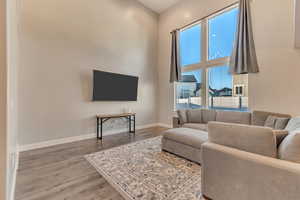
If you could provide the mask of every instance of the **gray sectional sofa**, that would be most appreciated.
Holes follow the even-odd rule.
[[[174,117],[173,122],[174,128],[166,131],[162,140],[162,149],[198,163],[202,165],[202,192],[205,197],[215,200],[284,200],[300,200],[300,118],[294,118],[290,120],[291,116],[284,114],[260,111],[248,112],[219,111],[203,109],[198,110],[188,110],[178,111],[178,117]]]
[[[208,142],[208,122],[218,122],[239,124],[259,126],[264,126],[268,116],[275,116],[281,119],[286,119],[286,121],[281,124],[281,127],[277,126],[279,130],[273,129],[273,134],[276,135],[276,143],[280,144],[284,137],[288,135],[288,131],[282,129],[286,128],[287,123],[291,116],[290,115],[270,112],[258,111],[254,111],[253,113],[247,112],[226,111],[222,111],[203,109],[196,109],[192,110],[182,110],[178,111],[178,116],[173,118],[173,125],[174,129],[171,129],[165,132],[162,142],[162,146],[163,150],[167,151],[201,164],[201,159],[202,155],[201,152],[203,143]]]

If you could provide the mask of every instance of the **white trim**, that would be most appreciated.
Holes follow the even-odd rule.
[[[166,128],[173,128],[173,126],[168,124],[162,123],[158,123],[157,126],[160,126]]]
[[[15,198],[15,193],[16,183],[17,173],[19,166],[19,152],[17,149],[15,160],[15,164],[12,178],[12,182],[11,187],[9,192],[9,196],[8,199],[10,200],[14,200]]]
[[[19,152],[22,152],[36,149],[48,147],[56,145],[74,142],[89,139],[96,138],[96,133],[91,133],[93,134],[89,134],[71,137],[58,139],[42,142],[19,146]],[[108,135],[112,135],[117,134],[128,131],[127,127],[123,129],[114,130],[106,131],[103,133],[105,134],[104,136]],[[151,127],[160,126],[160,124],[156,123],[152,124],[150,124],[138,126],[137,125],[136,130],[149,128]]]

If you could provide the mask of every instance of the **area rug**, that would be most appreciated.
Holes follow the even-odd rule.
[[[201,167],[194,163],[165,152],[161,152],[161,137],[157,137],[145,140],[99,152],[85,156],[86,158],[107,181],[127,200],[197,200],[201,199]]]

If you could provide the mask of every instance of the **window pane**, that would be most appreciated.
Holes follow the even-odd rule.
[[[192,27],[180,32],[180,50],[181,66],[183,67],[192,64],[200,63],[201,61],[201,25],[196,25]]]
[[[237,110],[247,110],[248,106],[248,75],[230,75],[228,66],[223,66],[221,67],[217,67],[209,68],[208,72],[209,92],[209,107],[214,109]]]
[[[209,31],[208,36],[209,34],[209,60],[213,60],[219,58],[230,56],[232,52],[237,26],[237,23],[238,7],[227,12],[210,19],[208,20]]]
[[[202,105],[202,100],[201,96],[202,92],[202,70],[196,70],[198,71],[194,71],[182,73],[182,81],[176,84],[176,109],[189,109],[200,108]]]

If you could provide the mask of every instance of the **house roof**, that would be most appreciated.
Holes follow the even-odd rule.
[[[181,82],[184,82],[197,83],[197,80],[194,75],[183,75],[182,78]]]

